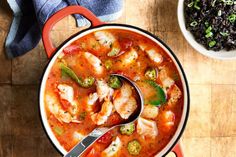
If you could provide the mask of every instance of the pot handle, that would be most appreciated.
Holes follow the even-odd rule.
[[[83,16],[90,21],[91,25],[90,27],[93,27],[104,24],[104,23],[99,20],[92,12],[85,8],[80,6],[69,6],[67,7],[62,9],[57,12],[48,19],[45,24],[43,28],[42,35],[42,39],[47,56],[50,58],[56,49],[53,45],[50,39],[50,32],[54,25],[59,21],[65,17],[72,14],[79,14]]]
[[[177,157],[184,157],[183,152],[179,143],[177,143],[173,149],[172,152],[174,152],[176,156]]]

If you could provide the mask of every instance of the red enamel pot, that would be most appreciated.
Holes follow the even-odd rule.
[[[74,41],[92,32],[99,30],[114,29],[118,29],[130,31],[137,33],[148,38],[152,40],[162,48],[163,48],[170,57],[175,64],[180,75],[183,86],[184,103],[182,116],[180,122],[176,131],[174,135],[167,145],[155,156],[158,157],[164,156],[170,152],[174,152],[178,157],[182,157],[184,156],[179,143],[178,142],[184,130],[188,118],[190,101],[189,94],[189,90],[187,80],[185,74],[181,65],[177,58],[170,48],[163,42],[157,37],[146,31],[136,27],[130,25],[118,24],[107,24],[99,20],[92,12],[85,8],[80,6],[69,6],[59,11],[49,18],[45,25],[43,29],[42,36],[43,43],[48,57],[50,60],[45,70],[43,75],[39,93],[40,97],[39,101],[40,107],[40,114],[43,125],[46,133],[53,144],[61,154],[65,155],[67,152],[60,144],[53,133],[51,129],[47,120],[44,101],[44,94],[46,82],[47,78],[52,66],[60,52],[62,52],[63,48],[69,45]],[[80,14],[91,22],[91,26],[88,28],[72,36],[57,48],[54,47],[50,39],[50,32],[55,24],[62,19],[67,16],[73,14]]]

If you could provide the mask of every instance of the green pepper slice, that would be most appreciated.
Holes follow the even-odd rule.
[[[66,66],[66,65],[62,63],[60,64],[62,75],[66,75],[68,76],[75,81],[82,87],[87,88],[91,87],[94,83],[95,82],[95,78],[91,77],[88,77],[84,79],[78,77],[73,70]]]

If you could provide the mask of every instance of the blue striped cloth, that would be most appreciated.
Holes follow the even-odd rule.
[[[7,56],[10,58],[13,58],[24,54],[36,47],[41,37],[41,30],[44,24],[49,17],[57,11],[69,5],[80,5],[85,7],[90,10],[103,21],[111,21],[117,19],[122,14],[123,0],[7,0],[10,6],[14,13],[14,17],[8,36],[7,36],[5,44]],[[77,26],[83,26],[88,24],[89,22],[85,19],[79,15],[74,15],[77,22]]]

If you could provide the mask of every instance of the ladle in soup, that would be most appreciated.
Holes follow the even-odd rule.
[[[122,75],[118,74],[112,74],[112,76],[116,76],[120,78],[122,82],[124,81],[130,84],[134,89],[137,94],[138,98],[137,99],[137,108],[130,116],[127,120],[121,122],[123,123],[116,125],[115,125],[111,127],[100,127],[96,128],[90,133],[80,142],[67,153],[64,157],[77,157],[81,155],[87,148],[95,142],[103,135],[116,127],[120,127],[120,126],[128,124],[133,122],[136,121],[143,111],[144,101],[141,91],[137,85],[133,81],[126,77]]]

